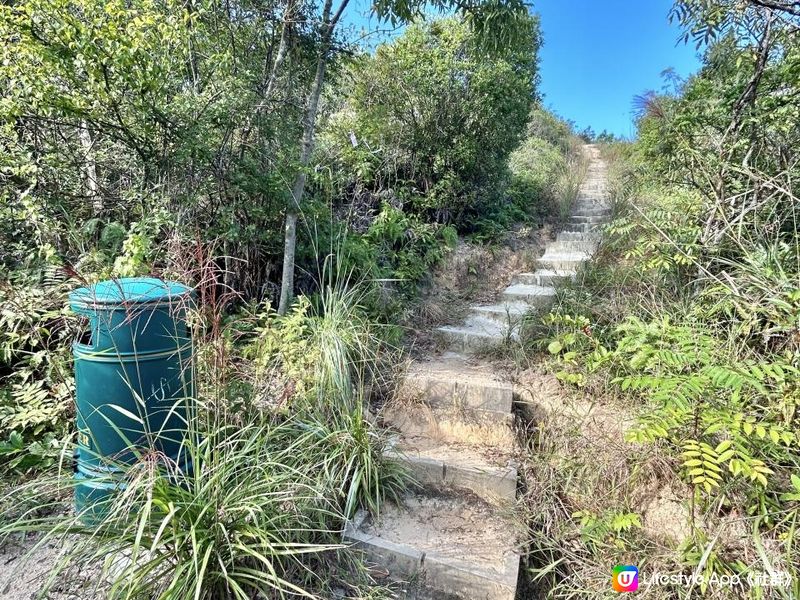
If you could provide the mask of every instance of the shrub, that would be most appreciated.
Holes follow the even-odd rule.
[[[312,232],[313,241],[303,249],[308,262],[317,262],[317,269],[307,287],[310,294],[317,291],[324,295],[326,285],[334,284],[358,288],[362,296],[359,302],[373,317],[383,322],[391,321],[391,317],[417,295],[419,286],[429,278],[432,269],[456,243],[457,235],[453,226],[431,223],[389,203],[382,203],[365,215],[358,216],[359,224],[337,223],[322,216],[315,221],[321,225]]]
[[[378,513],[386,496],[396,498],[405,488],[404,470],[384,456],[384,435],[366,418],[367,385],[379,380],[378,353],[381,343],[362,307],[360,287],[345,287],[340,277],[316,299],[301,301],[289,315],[280,318],[268,308],[244,310],[232,318],[223,319],[224,297],[216,306],[210,296],[199,314],[193,315],[197,385],[196,411],[190,411],[185,447],[191,467],[184,470],[153,448],[137,447],[135,464],[111,464],[123,470],[103,512],[89,506],[84,514],[66,517],[61,496],[48,505],[41,500],[52,489],[68,490],[75,485],[65,464],[54,477],[44,477],[10,492],[1,504],[11,510],[3,515],[0,535],[36,531],[45,533],[39,544],[69,539],[47,588],[67,565],[80,569],[103,565],[99,582],[109,581],[108,598],[135,597],[229,599],[290,595],[331,597],[340,571],[357,584],[368,579],[349,569],[360,564],[339,553],[343,522],[364,506]],[[33,508],[20,508],[25,497],[33,498]],[[71,456],[67,445],[61,456]]]
[[[533,220],[540,222],[548,218],[563,218],[568,215],[577,194],[577,187],[567,181],[580,178],[580,172],[572,161],[555,146],[541,138],[527,138],[511,156],[509,162],[511,173],[511,181],[508,192],[511,203],[517,210]]]
[[[57,274],[44,284],[18,274],[12,280],[0,285],[0,461],[7,461],[8,466],[16,472],[25,472],[34,468],[44,468],[54,463],[61,451],[63,438],[67,432],[66,418],[70,414],[74,384],[69,364],[71,351],[70,343],[75,337],[77,321],[66,309],[66,295],[72,285]]]
[[[570,124],[561,119],[553,113],[537,105],[530,114],[525,137],[529,139],[533,138],[540,139],[557,148],[562,155],[566,155],[574,150],[575,139],[575,135]]]
[[[505,176],[507,157],[520,139],[535,96],[536,54],[539,43],[538,21],[530,17],[526,34],[514,48],[486,54],[466,24],[453,18],[410,26],[396,41],[380,46],[373,57],[362,57],[352,68],[355,84],[344,108],[330,119],[321,137],[321,148],[340,164],[338,172],[356,175],[355,179],[374,189],[395,189],[408,213],[438,222],[452,222],[465,229],[476,215],[503,198],[496,188]]]

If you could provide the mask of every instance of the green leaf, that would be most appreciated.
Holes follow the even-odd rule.
[[[721,453],[727,450],[731,447],[733,441],[729,440],[724,440],[718,444],[715,449],[716,453]]]

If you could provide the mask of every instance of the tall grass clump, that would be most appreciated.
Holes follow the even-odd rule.
[[[48,508],[41,505],[20,515],[3,529],[4,533],[36,531],[45,533],[39,544],[67,539],[65,556],[50,577],[56,577],[61,569],[79,567],[99,572],[98,584],[108,582],[108,598],[225,598],[248,599],[260,593],[269,596],[288,594],[311,596],[304,588],[322,587],[308,557],[323,560],[325,552],[337,547],[334,536],[341,522],[342,512],[326,491],[326,482],[313,469],[322,465],[323,444],[315,434],[298,430],[294,425],[259,422],[242,427],[218,425],[215,430],[204,432],[197,445],[189,449],[193,467],[189,473],[169,469],[154,456],[144,457],[128,470],[123,489],[102,511],[106,513],[96,524],[93,507],[83,514],[36,517]],[[61,482],[67,492],[70,482]]]
[[[320,278],[320,290],[310,306],[309,341],[316,355],[313,377],[317,391],[308,415],[317,420],[320,428],[326,427],[335,438],[341,457],[336,466],[343,471],[337,477],[350,484],[344,488],[344,512],[350,518],[358,507],[365,507],[376,513],[380,511],[380,503],[387,496],[396,500],[398,491],[403,488],[404,474],[399,466],[383,457],[381,435],[368,420],[370,396],[391,384],[392,371],[391,364],[396,351],[382,337],[379,325],[370,321],[366,310],[370,289],[374,282],[353,280],[353,273],[341,266],[341,256],[332,254],[325,260]]]

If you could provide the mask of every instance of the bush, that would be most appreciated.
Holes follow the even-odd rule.
[[[512,175],[509,195],[511,202],[526,214],[539,221],[545,217],[560,214],[556,187],[560,179],[567,171],[568,165],[564,155],[552,144],[540,138],[527,138],[511,156],[509,162]]]
[[[586,162],[579,139],[572,133],[569,125],[542,109],[535,109],[532,113],[528,129],[529,135],[511,155],[509,161],[511,175],[508,196],[516,211],[537,222],[548,220],[565,220],[571,211],[584,177]]]
[[[342,278],[341,285],[359,287],[363,295],[361,303],[371,316],[383,322],[391,321],[403,307],[417,296],[419,286],[429,278],[432,270],[456,243],[457,235],[453,226],[431,223],[385,201],[368,212],[354,217],[359,223],[337,222],[331,217],[328,209],[321,211],[315,222],[320,225],[311,234],[312,239],[304,241],[301,250],[304,262],[316,264],[316,272],[311,275],[306,287],[311,297],[316,292],[324,293],[324,287]]]
[[[535,95],[539,35],[538,22],[532,17],[527,24],[528,32],[516,47],[491,54],[480,46],[467,24],[452,18],[410,26],[396,41],[380,46],[373,57],[362,57],[353,67],[354,88],[344,107],[329,120],[321,136],[320,146],[338,166],[336,170],[375,190],[392,188],[407,213],[429,221],[453,223],[466,230],[475,217],[503,199],[499,187],[506,174],[506,159],[521,138]]]
[[[575,140],[575,134],[570,124],[561,119],[557,116],[541,107],[536,107],[531,112],[528,123],[526,133],[526,138],[536,138],[544,141],[557,148],[562,155],[566,155],[574,150]]]
[[[66,308],[66,299],[71,283],[58,274],[44,284],[18,274],[11,281],[0,285],[0,460],[18,474],[48,467],[55,462],[63,448],[63,440],[68,430],[66,419],[71,413],[74,384],[69,364],[71,352],[70,343],[74,338],[77,330],[77,320]]]

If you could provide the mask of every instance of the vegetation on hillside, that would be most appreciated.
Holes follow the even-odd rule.
[[[339,544],[344,520],[361,507],[376,510],[406,485],[402,472],[383,457],[384,434],[369,417],[369,402],[390,387],[397,336],[422,287],[461,234],[491,245],[514,223],[559,219],[575,185],[568,169],[576,151],[569,128],[537,105],[539,22],[519,3],[435,4],[452,16],[425,23],[415,2],[376,3],[377,14],[407,28],[369,55],[336,27],[348,3],[178,3],[26,0],[0,7],[0,145],[0,464],[4,467],[1,533],[21,540],[32,530],[45,533],[38,545],[69,539],[58,571],[103,570],[96,593],[112,597],[241,598],[282,594],[366,597],[385,593]],[[74,408],[71,343],[79,337],[82,323],[66,307],[69,290],[103,279],[141,275],[178,280],[194,287],[199,305],[191,315],[197,409],[189,423],[193,472],[181,473],[160,454],[142,449],[105,519],[90,525],[64,512],[70,506]],[[287,270],[297,275],[295,300],[278,307],[287,290]],[[296,240],[286,238],[284,226],[296,217]],[[283,260],[290,244],[295,263]]]
[[[562,468],[531,466],[531,498],[551,507],[534,518],[532,572],[550,580],[552,597],[599,597],[605,594],[609,564],[635,564],[645,573],[703,576],[687,587],[676,581],[649,589],[651,597],[792,598],[800,593],[796,531],[800,514],[800,243],[798,239],[800,156],[799,17],[789,3],[677,2],[674,13],[690,37],[705,46],[703,68],[668,94],[651,93],[637,99],[639,141],[606,147],[615,180],[615,216],[604,232],[603,252],[574,285],[562,291],[559,307],[545,321],[558,379],[588,395],[601,394],[608,412],[622,417],[616,437],[594,432],[594,440],[561,426],[542,436],[539,449]],[[727,575],[735,584],[718,583]]]
[[[369,53],[339,26],[349,2],[183,3],[131,0],[24,0],[0,6],[0,423],[2,542],[37,532],[66,546],[51,586],[72,567],[101,570],[98,594],[120,598],[382,597],[390,595],[340,543],[343,523],[362,507],[376,512],[408,484],[402,470],[384,456],[385,433],[370,417],[370,406],[390,390],[398,344],[425,285],[459,239],[491,246],[519,223],[535,226],[567,217],[583,165],[571,127],[541,107],[538,86],[539,22],[520,1],[432,2],[446,17],[424,22],[424,3],[405,0],[374,3],[375,13],[403,31]],[[545,318],[531,318],[515,357],[528,361],[546,349],[552,374],[578,405],[574,412],[535,416],[526,441],[522,498],[530,531],[526,588],[556,598],[605,597],[613,564],[637,564],[644,572],[703,577],[688,587],[670,584],[650,588],[652,598],[800,597],[797,527],[800,514],[800,201],[800,16],[795,1],[678,0],[671,16],[703,51],[702,70],[668,90],[636,99],[638,140],[626,144],[586,129],[583,138],[603,142],[612,177],[615,219],[603,231],[602,253],[559,293],[559,303]],[[105,278],[153,275],[190,284],[199,302],[190,315],[197,382],[187,444],[194,468],[186,472],[144,447],[104,519],[89,525],[71,513],[74,388],[70,349],[82,326],[66,305],[68,291]],[[768,588],[753,577],[789,575]],[[722,575],[741,582],[733,587],[709,583]]]

